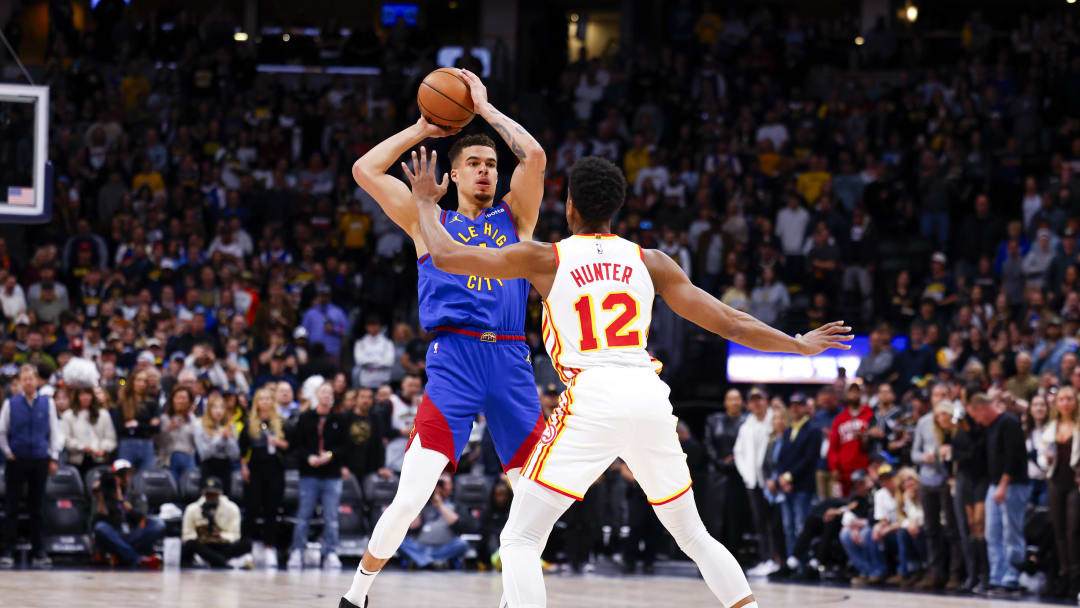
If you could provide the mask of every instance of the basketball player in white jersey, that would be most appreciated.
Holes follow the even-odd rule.
[[[688,468],[677,435],[668,386],[658,378],[659,364],[645,351],[653,300],[657,294],[679,315],[723,337],[758,350],[813,355],[830,348],[848,349],[852,335],[842,322],[832,322],[805,335],[790,336],[724,304],[693,285],[675,262],[659,250],[647,250],[609,233],[611,218],[625,200],[625,182],[621,170],[608,161],[594,157],[583,158],[571,169],[566,215],[573,236],[553,244],[525,241],[501,249],[469,247],[454,242],[440,224],[437,202],[447,190],[447,176],[439,184],[434,176],[435,154],[429,160],[424,148],[412,155],[415,172],[405,167],[419,211],[421,233],[436,267],[446,272],[504,279],[527,278],[544,298],[544,339],[553,363],[567,387],[540,440],[527,461],[516,489],[509,518],[501,536],[504,596],[510,608],[541,608],[547,605],[539,554],[550,530],[566,509],[619,457],[630,468],[662,522],[684,552],[697,563],[709,588],[725,608],[757,607],[741,567],[729,551],[707,533],[695,506]]]

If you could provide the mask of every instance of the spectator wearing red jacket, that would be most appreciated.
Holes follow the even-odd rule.
[[[851,472],[866,469],[869,463],[869,437],[867,433],[873,413],[872,409],[862,402],[862,390],[860,384],[852,383],[847,386],[844,399],[845,407],[834,419],[829,436],[829,447],[827,457],[829,468],[841,484],[844,496],[849,493]]]

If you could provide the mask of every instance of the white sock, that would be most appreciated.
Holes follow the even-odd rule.
[[[358,566],[351,587],[344,595],[345,599],[358,607],[363,608],[365,599],[378,572],[368,572],[362,566]]]

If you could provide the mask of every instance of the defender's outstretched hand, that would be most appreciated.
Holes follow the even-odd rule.
[[[801,355],[816,355],[830,348],[849,350],[851,345],[845,343],[851,341],[854,337],[851,333],[851,327],[843,325],[843,321],[837,321],[828,323],[806,334],[795,334],[801,348]]]
[[[437,153],[433,150],[430,157],[430,163],[425,147],[421,146],[419,153],[419,159],[416,151],[411,152],[413,171],[407,163],[402,162],[402,168],[411,186],[413,194],[418,203],[436,204],[447,191],[449,183],[449,175],[444,173],[441,183],[436,181],[435,170],[437,157]]]

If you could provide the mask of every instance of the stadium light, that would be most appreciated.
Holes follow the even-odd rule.
[[[576,23],[579,21],[579,17],[578,13],[571,13],[570,16],[570,20],[572,23]]]
[[[1069,4],[1075,4],[1077,0],[1067,0],[1065,1]]]
[[[285,43],[286,42],[290,41],[291,37],[289,33],[285,33],[282,35],[282,39]]]
[[[912,4],[908,4],[905,9],[904,14],[905,18],[911,23],[913,23],[917,20],[918,16],[918,8]]]
[[[862,46],[864,43],[864,38],[861,36],[856,36],[854,40],[855,45],[858,46]]]
[[[234,41],[239,42],[246,42],[248,39],[248,34],[244,32],[235,32],[234,35]]]

